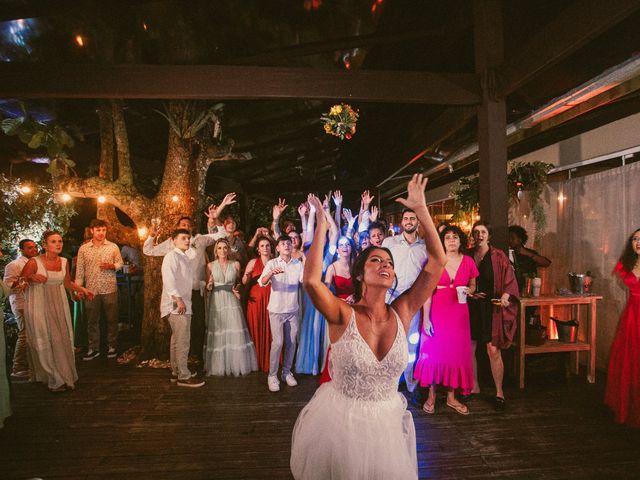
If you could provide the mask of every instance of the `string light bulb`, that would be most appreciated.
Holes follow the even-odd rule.
[[[557,198],[560,203],[561,201],[561,203],[565,201],[567,197],[566,198],[562,192],[560,192]]]
[[[81,35],[76,35],[75,39],[75,43],[80,47],[84,47],[85,46],[85,42],[83,36]]]
[[[137,229],[139,237],[142,238],[146,237],[147,233],[147,228],[143,226],[144,227],[140,227]]]
[[[67,201],[68,203],[71,199],[71,196],[67,193],[63,193],[61,196],[61,200],[66,203]]]
[[[177,195],[173,195],[171,198],[171,200],[175,203],[177,203],[179,201],[179,197]]]
[[[106,200],[105,196],[101,195],[97,198],[98,203],[102,204],[106,202]]]
[[[29,194],[32,192],[32,188],[28,185],[23,185],[19,187],[20,192],[23,194]]]

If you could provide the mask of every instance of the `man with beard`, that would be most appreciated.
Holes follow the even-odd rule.
[[[418,228],[419,224],[416,214],[410,209],[403,210],[401,223],[403,230],[401,234],[385,238],[381,245],[391,250],[397,281],[395,288],[391,289],[388,294],[387,303],[391,303],[395,299],[412,285],[423,268],[427,258],[425,243],[418,235]],[[419,343],[419,330],[421,314],[421,309],[412,319],[408,333],[409,362],[404,374],[408,390],[413,392],[417,383],[413,380],[413,368]]]

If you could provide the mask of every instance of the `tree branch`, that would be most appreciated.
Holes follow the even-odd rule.
[[[100,152],[99,177],[109,180],[113,180],[113,153],[114,133],[111,106],[108,101],[100,100],[98,109],[100,138]]]
[[[109,223],[108,234],[110,240],[119,244],[126,244],[135,248],[140,248],[140,239],[136,228],[128,227],[122,224],[118,218],[114,206],[110,204],[98,204],[97,213],[97,218],[105,220]]]
[[[111,100],[112,114],[118,162],[118,181],[129,186],[133,184],[133,178],[130,160],[130,155],[128,138],[123,111],[123,104],[122,100]]]
[[[150,200],[142,196],[133,185],[127,185],[97,177],[83,178],[64,176],[54,178],[56,192],[65,192],[74,197],[87,198],[97,198],[100,196],[104,196],[107,202],[118,208],[128,215],[135,224],[144,224],[151,203]]]

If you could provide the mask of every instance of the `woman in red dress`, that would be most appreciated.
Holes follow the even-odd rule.
[[[258,367],[262,371],[269,372],[269,357],[271,341],[270,323],[267,308],[271,290],[270,285],[262,288],[257,282],[266,264],[272,257],[272,243],[267,237],[259,237],[256,243],[258,256],[248,262],[242,280],[243,285],[249,289],[246,316],[248,329],[255,345]]]
[[[352,241],[346,236],[342,236],[338,241],[337,253],[338,259],[329,266],[326,273],[324,283],[333,290],[334,294],[341,299],[350,304],[354,303],[354,289],[350,271],[355,258],[355,247]],[[327,360],[321,375],[320,384],[330,381],[331,377],[329,373],[330,355],[330,346],[327,355]]]
[[[613,410],[616,422],[626,424],[633,427],[640,427],[640,229],[636,229],[628,239],[625,249],[616,266],[615,271],[629,289],[629,297],[619,322],[616,336],[611,348],[605,397],[605,403]]]

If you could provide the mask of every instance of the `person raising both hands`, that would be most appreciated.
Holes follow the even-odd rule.
[[[428,180],[418,173],[409,181],[407,198],[396,201],[415,212],[424,228],[429,260],[422,268],[413,285],[389,305],[385,303],[386,292],[396,284],[393,257],[387,248],[371,246],[364,250],[357,259],[351,271],[354,287],[355,305],[350,305],[335,296],[322,281],[322,258],[329,219],[317,197],[309,195],[310,206],[315,207],[317,224],[314,238],[306,260],[303,284],[314,304],[328,321],[332,351],[331,374],[333,381],[321,385],[312,399],[301,412],[294,428],[292,441],[291,468],[295,479],[314,479],[337,478],[362,479],[378,478],[417,479],[415,431],[411,415],[406,409],[406,399],[397,391],[398,381],[408,362],[407,332],[412,318],[432,294],[443,271],[446,257],[426,205],[424,190]]]

